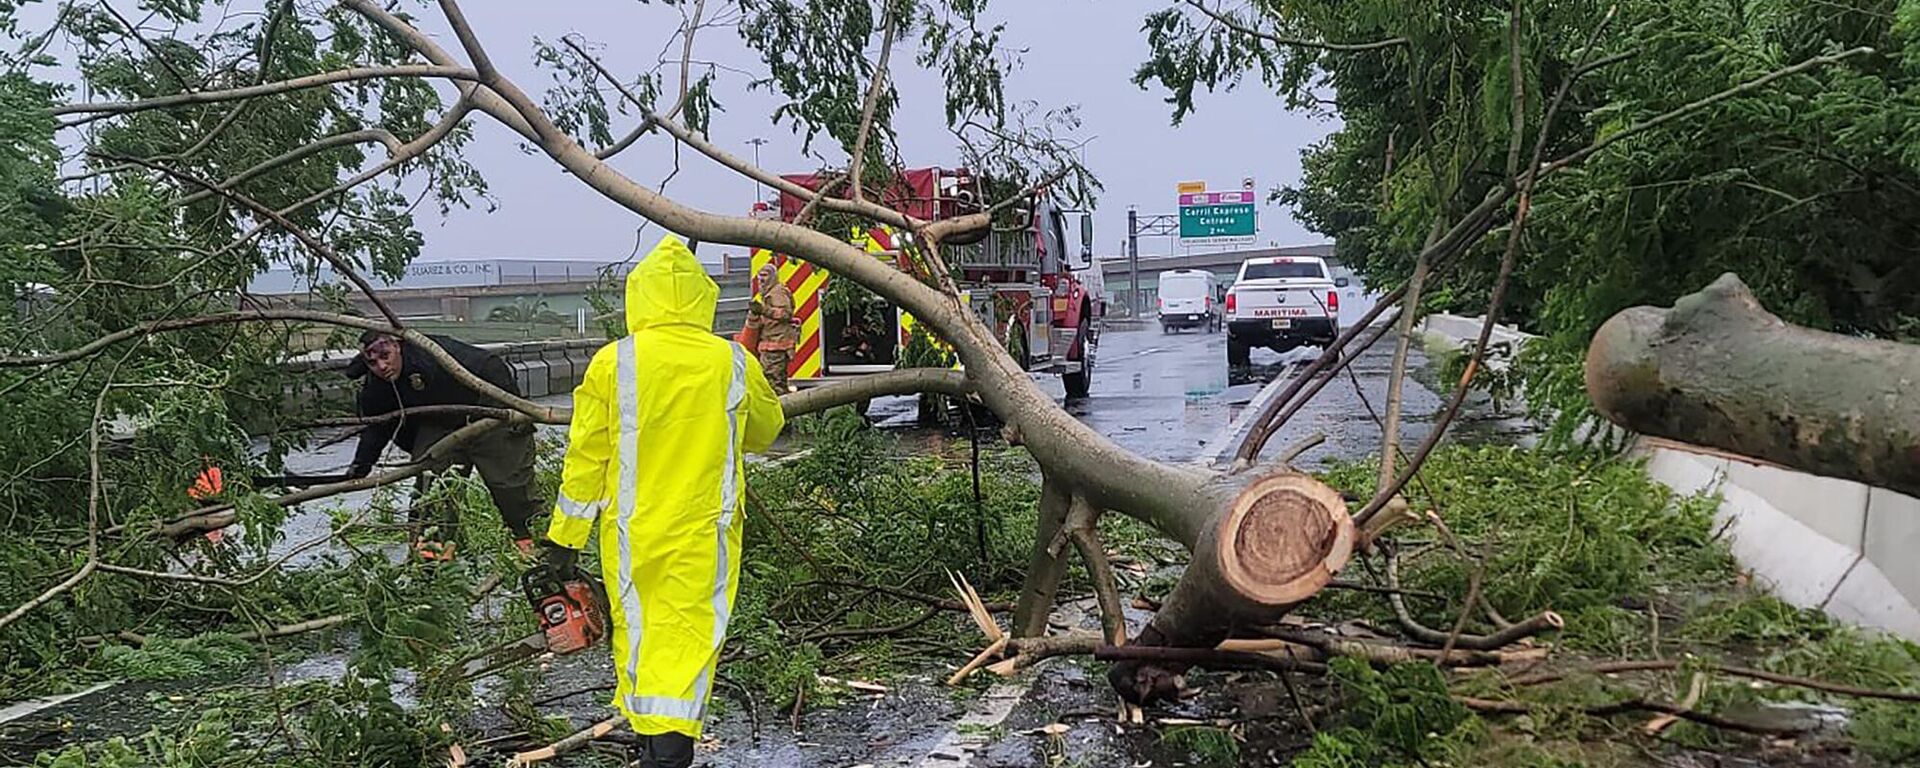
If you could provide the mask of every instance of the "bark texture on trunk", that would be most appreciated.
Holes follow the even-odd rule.
[[[1728,273],[1700,292],[1679,298],[1671,309],[1638,306],[1615,315],[1594,335],[1585,363],[1586,388],[1597,410],[1617,425],[1639,433],[1725,450],[1820,475],[1852,480],[1920,496],[1920,346],[1846,336],[1790,325],[1765,310],[1739,278]]]

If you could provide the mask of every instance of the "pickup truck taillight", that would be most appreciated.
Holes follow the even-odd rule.
[[[1228,313],[1232,313],[1236,312],[1237,306],[1236,295],[1230,292],[1226,297],[1225,309]]]
[[[1339,301],[1337,291],[1328,291],[1326,295],[1326,306],[1329,316],[1337,315],[1339,308]]]

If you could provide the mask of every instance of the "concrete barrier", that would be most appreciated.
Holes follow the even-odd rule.
[[[537,357],[518,359],[512,363],[523,379],[522,394],[530,398],[544,397],[550,393],[551,378],[547,363],[544,359]]]
[[[1630,451],[1644,460],[1650,477],[1682,494],[1715,493],[1722,499],[1716,518],[1724,525],[1734,556],[1781,600],[1800,607],[1819,609],[1842,621],[1882,629],[1920,642],[1920,556],[1920,499],[1845,480],[1816,476],[1671,441],[1639,438]],[[1422,342],[1463,351],[1477,338],[1482,320],[1435,314],[1422,323]],[[1488,368],[1505,367],[1532,336],[1510,328],[1497,328],[1488,346]]]

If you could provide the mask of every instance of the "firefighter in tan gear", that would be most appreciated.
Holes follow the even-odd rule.
[[[668,235],[628,277],[626,291],[627,336],[597,351],[577,392],[559,494],[549,529],[549,562],[566,569],[597,527],[601,565],[608,589],[612,649],[617,680],[614,702],[638,735],[634,758],[641,768],[683,768],[692,764],[736,592],[740,567],[745,454],[767,450],[785,424],[782,408],[754,358],[738,344],[712,334],[719,289],[681,240]]]
[[[757,356],[774,391],[783,394],[791,390],[788,380],[793,351],[798,341],[799,330],[795,315],[795,303],[792,291],[779,279],[777,267],[771,261],[759,271],[759,294],[751,304],[749,322],[758,328]]]

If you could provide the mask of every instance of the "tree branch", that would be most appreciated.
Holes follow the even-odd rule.
[[[1236,451],[1235,460],[1251,462],[1284,422],[1283,416],[1289,416],[1298,410],[1292,403],[1298,393],[1312,382],[1318,374],[1336,363],[1350,362],[1355,356],[1340,358],[1341,351],[1381,315],[1406,295],[1406,285],[1380,298],[1371,310],[1330,344],[1287,389],[1267,407],[1267,411],[1259,416],[1264,426],[1251,432]],[[1424,250],[1435,270],[1475,243],[1491,229],[1493,218],[1513,192],[1506,184],[1489,189],[1485,198],[1436,242]],[[1377,333],[1368,343],[1379,339]]]
[[[201,187],[249,209],[256,215],[269,219],[299,240],[306,249],[330,263],[337,272],[351,281],[380,311],[387,319],[392,329],[398,330],[405,327],[399,317],[377,293],[369,282],[353,266],[326,244],[280,213],[250,197],[213,184],[192,174],[143,159],[102,153],[91,153],[101,157],[135,164]]]
[[[1182,0],[1187,4],[1233,31],[1286,46],[1322,50],[1332,52],[1362,52],[1408,45],[1408,38],[1397,37],[1366,43],[1350,44],[1332,43],[1283,37],[1250,27],[1225,12],[1212,9],[1199,0]]]
[[[889,63],[898,25],[892,3],[887,3],[884,12],[884,29],[882,47],[869,89],[865,97],[855,143],[850,157],[849,176],[852,181],[851,192],[854,202],[863,201],[865,184],[862,174],[867,144],[880,98],[885,88]]]
[[[1073,494],[1068,518],[1062,531],[1071,540],[1088,572],[1100,611],[1103,631],[1107,644],[1116,646],[1125,644],[1128,635],[1123,604],[1119,596],[1115,575],[1097,528],[1100,511],[1079,494]]]
[[[360,14],[395,37],[396,41],[415,50],[432,62],[445,66],[457,66],[455,60],[431,38],[388,10],[377,0],[340,0],[341,4]],[[537,138],[530,125],[511,110],[497,95],[473,82],[456,80],[454,84],[464,99],[475,108],[482,108],[524,139],[534,142]]]
[[[631,103],[641,110],[644,117],[643,130],[656,126],[665,131],[676,140],[692,148],[728,169],[781,192],[834,211],[861,216],[883,224],[917,231],[927,223],[895,210],[866,201],[835,197],[828,193],[825,186],[819,191],[811,190],[780,175],[766,171],[737,156],[722,149],[678,122],[672,116],[654,114],[651,108],[616,80],[606,67],[571,40],[563,38],[562,42],[586,60]],[[596,159],[605,160],[600,154],[595,154]]]
[[[1807,725],[1779,725],[1739,720],[1696,711],[1669,703],[1637,699],[1631,699],[1613,703],[1589,706],[1583,711],[1590,716],[1602,717],[1637,711],[1666,714],[1716,728],[1757,735],[1787,735],[1805,732],[1812,727]],[[1538,707],[1528,702],[1496,700],[1459,696],[1453,699],[1475,712],[1503,714],[1530,714]]]
[[[475,92],[477,108],[502,119],[526,124],[536,144],[563,167],[609,199],[677,233],[706,242],[761,247],[806,258],[877,293],[894,297],[908,310],[951,338],[963,336],[970,318],[944,300],[939,292],[917,282],[910,276],[872,258],[863,250],[829,235],[782,222],[720,216],[689,208],[637,183],[596,158],[553,125],[524,91],[492,69],[475,65],[486,88]],[[442,7],[454,9],[450,19],[463,43],[480,46],[454,0],[441,0]],[[727,156],[706,142],[695,140],[671,121],[661,120],[662,128],[711,156]],[[871,204],[849,212],[865,215],[868,210],[884,215],[879,221],[897,221],[906,217]],[[792,183],[776,178],[773,185],[812,194]],[[431,59],[440,60],[446,53],[435,48],[420,50]],[[366,0],[342,0],[358,10],[367,4]]]
[[[251,576],[238,579],[207,576],[191,573],[179,573],[147,570],[107,563],[100,563],[99,570],[118,574],[163,580],[187,582],[229,587],[241,587],[250,585],[282,567],[295,556],[330,542],[334,537],[359,524],[367,513],[363,510],[361,514],[345,524],[323,536],[316,537],[293,547],[271,562],[263,566]],[[280,506],[292,506],[289,502]]]
[[[89,431],[89,470],[88,531],[86,541],[86,561],[75,573],[0,618],[0,630],[5,628],[36,608],[69,591],[93,574],[100,567],[99,546],[99,509],[101,490],[100,449],[100,424],[104,416],[106,398],[113,388],[111,381],[97,396]]]
[[[974,393],[974,388],[961,371],[935,368],[905,368],[804,389],[781,396],[781,403],[788,418],[814,413],[879,397],[932,392],[964,398]]]
[[[1471,383],[1483,361],[1490,338],[1504,305],[1506,294],[1530,216],[1532,196],[1539,181],[1551,168],[1543,170],[1540,165],[1551,128],[1551,123],[1573,82],[1571,76],[1563,85],[1549,108],[1528,167],[1521,178],[1508,180],[1515,187],[1518,198],[1513,220],[1508,228],[1508,239],[1482,325],[1464,371],[1443,414],[1409,460],[1406,471],[1389,483],[1384,472],[1380,491],[1353,519],[1362,530],[1368,530],[1367,522],[1391,501],[1421,468],[1442,439],[1472,390]],[[1595,41],[1614,17],[1615,11],[1611,8],[1590,35],[1580,58],[1584,62],[1590,55]],[[1516,133],[1511,139],[1512,146],[1510,158],[1517,158],[1522,137]],[[1588,148],[1602,147],[1612,139],[1604,139]],[[1759,85],[1774,74],[1748,82]],[[1516,111],[1523,102],[1517,93],[1514,98]],[[1749,84],[1721,92],[1731,95]],[[1664,116],[1648,122],[1653,126],[1663,121]],[[1591,156],[1577,153],[1573,157]]]
[[[395,135],[384,129],[375,128],[337,134],[323,138],[288,151],[246,169],[218,184],[217,190],[230,190],[264,173],[330,149],[364,143],[377,142],[383,145],[392,155],[400,152],[403,146]],[[185,206],[219,193],[214,190],[204,188],[175,200],[173,205]]]
[[[317,419],[303,426],[317,428],[373,425],[395,420],[427,415],[457,415],[501,419],[509,419],[519,412],[511,409],[474,405],[429,405],[404,408],[378,415]]]
[[[1686,660],[1634,660],[1603,662],[1572,670],[1515,677],[1506,681],[1508,686],[1523,687],[1553,683],[1575,674],[1601,675],[1643,671],[1672,671],[1684,668],[1696,668],[1717,673],[1848,696],[1920,703],[1920,692],[1860,687],[1745,667],[1724,665],[1692,659]]]
[[[150,58],[156,61],[174,77],[182,89],[188,89],[193,87],[184,76],[163,53],[158,47],[144,37],[137,26],[123,15],[111,2],[101,2],[100,6],[104,9],[127,30],[128,35],[138,42],[148,53]]]
[[[286,80],[222,90],[192,92],[132,101],[81,103],[56,106],[49,111],[52,115],[87,114],[92,116],[61,124],[63,128],[76,126],[108,116],[197,104],[215,103],[291,92],[342,83],[368,80],[422,77],[475,81],[479,76],[475,69],[425,64],[404,64],[381,67],[360,67],[337,70]]]
[[[411,329],[395,329],[388,325],[371,319],[314,310],[278,308],[262,308],[192,317],[146,322],[100,337],[79,347],[61,352],[21,357],[0,358],[0,368],[54,365],[85,358],[113,345],[156,333],[228,324],[285,320],[312,322],[338,326],[395,333],[425,351],[462,384],[470,389],[504,404],[540,423],[565,423],[570,411],[542,405],[504,391],[469,371],[455,358],[425,335]]]
[[[425,453],[413,462],[391,471],[343,482],[320,485],[272,498],[273,503],[282,507],[291,507],[305,502],[351,492],[377,488],[422,474],[446,461],[455,449],[508,422],[489,419],[467,424],[429,447]],[[232,503],[205,508],[156,526],[155,532],[166,538],[177,539],[208,530],[216,530],[233,524],[238,518]],[[118,533],[125,529],[124,525],[109,529],[106,533]],[[516,420],[531,421],[523,416]]]

